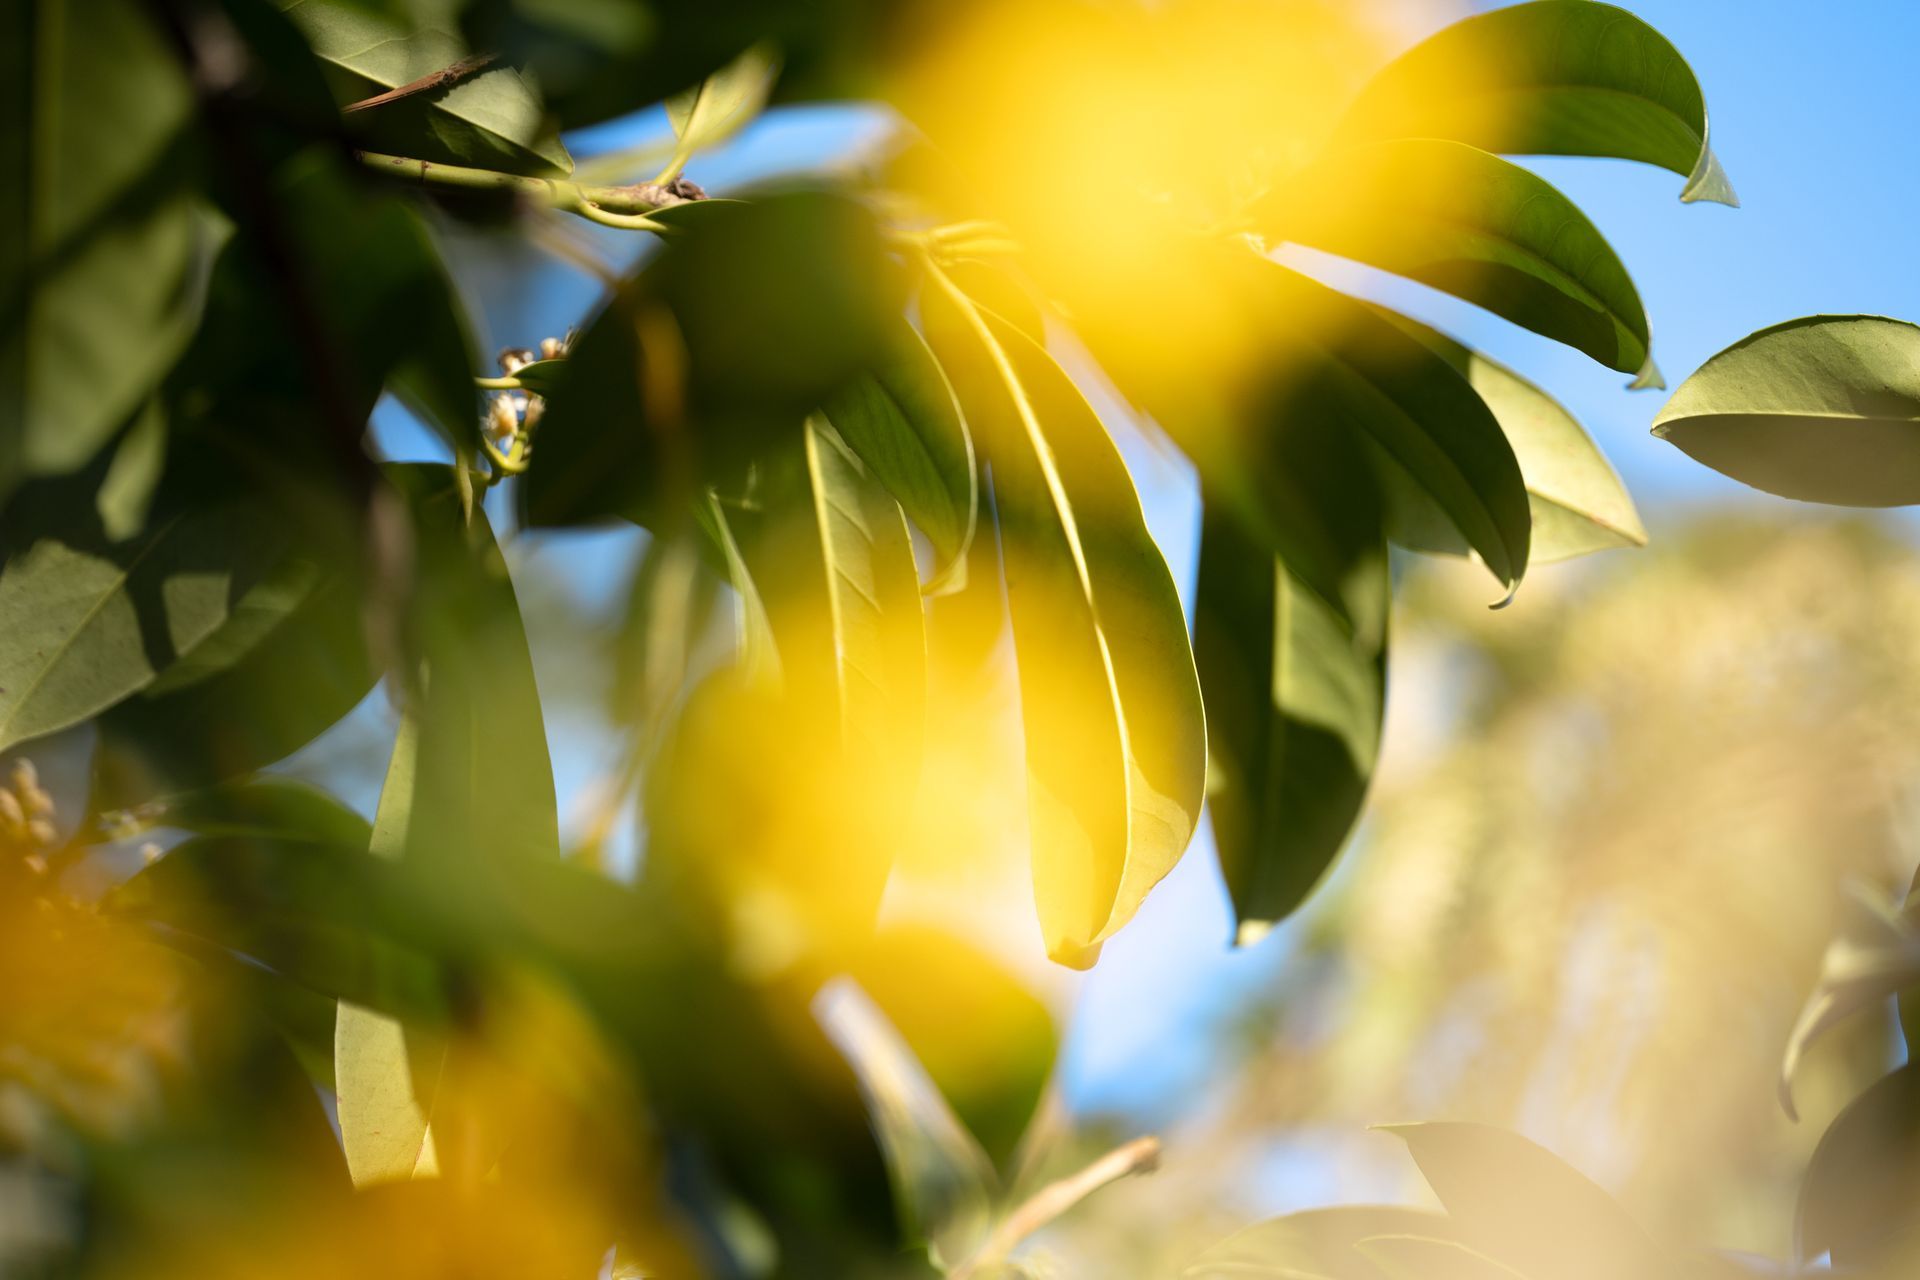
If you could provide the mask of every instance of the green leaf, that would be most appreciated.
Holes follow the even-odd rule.
[[[668,98],[665,105],[678,143],[662,177],[669,179],[678,175],[695,152],[723,141],[746,126],[763,108],[777,72],[777,62],[770,49],[763,46],[750,49],[694,87]]]
[[[557,812],[545,729],[529,651],[507,568],[482,509],[466,515],[449,467],[417,465],[389,467],[389,474],[408,499],[415,545],[417,587],[408,609],[420,669],[409,682],[406,712],[417,724],[418,744],[408,809],[405,856],[425,867],[444,868],[448,875],[484,875],[505,862],[558,858]]]
[[[1357,618],[1306,587],[1268,545],[1246,534],[1235,515],[1210,502],[1205,509],[1195,601],[1194,648],[1208,715],[1208,797],[1216,847],[1237,918],[1237,941],[1251,944],[1301,903],[1342,847],[1358,815],[1377,758],[1385,695],[1386,617],[1392,592],[1385,545],[1376,515],[1370,524],[1364,511],[1346,529],[1348,590],[1371,594],[1369,610]]]
[[[1536,333],[1564,343],[1619,371],[1643,375],[1642,385],[1659,385],[1650,365],[1648,322],[1639,295],[1619,258],[1592,222],[1551,184],[1524,168],[1468,145],[1441,139],[1417,138],[1361,145],[1332,152],[1265,199],[1258,214],[1269,238],[1288,240],[1378,267],[1459,296]]]
[[[1396,60],[1371,81],[1342,122],[1340,134],[1348,139],[1408,137],[1447,138],[1503,154],[1549,154],[1616,157],[1660,166],[1688,178],[1680,199],[1737,205],[1737,199],[1708,144],[1708,118],[1699,84],[1688,64],[1663,36],[1627,10],[1592,0],[1534,0],[1470,17],[1437,33]]]
[[[422,1098],[417,1090],[406,1027],[399,1019],[342,1000],[335,1013],[333,1063],[338,1120],[344,1154],[355,1187],[432,1175],[438,1168],[429,1122],[431,1095]],[[405,850],[415,786],[418,736],[412,719],[402,717],[368,846],[374,856],[397,859]]]
[[[1810,1159],[1799,1196],[1795,1226],[1796,1252],[1804,1264],[1828,1252],[1836,1269],[1913,1259],[1920,1243],[1909,1211],[1920,1191],[1920,1169],[1912,1155],[1920,1141],[1920,1066],[1909,1062],[1874,1084],[1845,1108],[1825,1132]],[[1874,1274],[1906,1274],[1905,1266]]]
[[[1150,888],[1173,866],[1190,840],[1204,793],[1206,728],[1182,608],[1166,564],[1146,528],[1129,473],[1095,412],[1045,351],[1004,321],[980,310],[937,271],[921,300],[928,339],[950,377],[992,473],[1021,685],[1029,778],[1029,816],[1036,900],[1049,953],[1066,964],[1090,965],[1099,943],[1129,920]]]
[[[1617,547],[1646,545],[1646,535],[1633,502],[1609,462],[1572,414],[1536,385],[1502,365],[1405,316],[1383,310],[1385,317],[1444,357],[1463,374],[1494,415],[1514,452],[1528,491],[1532,522],[1529,563],[1543,564]],[[1435,535],[1415,550],[1464,555],[1469,549],[1438,513],[1425,523]]]
[[[730,520],[777,645],[787,692],[839,719],[848,745],[897,766],[919,756],[927,677],[924,615],[910,534],[901,509],[825,422],[815,416],[806,420],[790,449],[766,459],[749,500]]]
[[[1407,1235],[1387,1235],[1367,1238],[1356,1243],[1355,1248],[1379,1266],[1390,1280],[1529,1280],[1525,1274],[1492,1259],[1456,1241]]]
[[[1885,1005],[1894,995],[1920,986],[1920,906],[1893,911],[1860,886],[1850,885],[1843,903],[1842,923],[1823,954],[1820,973],[1790,1036],[1782,1061],[1779,1089],[1782,1106],[1790,1117],[1798,1119],[1792,1096],[1792,1082],[1805,1050],[1831,1027],[1857,1012]]]
[[[95,507],[105,536],[111,541],[124,541],[137,535],[145,526],[147,515],[166,463],[167,425],[164,411],[157,399],[148,401],[121,435],[95,496]]]
[[[1345,1206],[1297,1213],[1253,1225],[1208,1248],[1182,1270],[1183,1280],[1238,1280],[1242,1277],[1269,1277],[1273,1280],[1383,1280],[1382,1271],[1353,1247],[1361,1240],[1388,1235],[1413,1235],[1431,1238],[1447,1236],[1453,1228],[1444,1216],[1422,1210],[1382,1206]]]
[[[31,503],[24,494],[0,524],[0,545],[7,548],[0,570],[0,749],[79,723],[139,690],[222,627],[239,596],[283,544],[258,506],[229,502],[167,512],[140,539],[112,544],[86,522],[93,512],[58,486]]]
[[[178,795],[155,806],[141,815],[157,824],[212,836],[247,836],[286,840],[309,840],[347,849],[367,843],[372,831],[365,819],[320,788],[292,778],[262,777]]]
[[[1270,300],[1278,369],[1290,381],[1288,409],[1372,441],[1391,498],[1395,484],[1413,486],[1435,505],[1504,586],[1516,587],[1530,556],[1531,511],[1519,462],[1492,412],[1463,375],[1440,356],[1361,303],[1283,267],[1267,264],[1273,283]],[[1389,530],[1397,536],[1391,503]]]
[[[534,92],[515,69],[495,64],[455,79],[450,86],[349,114],[346,121],[371,147],[424,159],[535,176],[566,176],[573,165]],[[471,52],[452,28],[426,24],[411,27],[368,6],[335,0],[282,0],[282,7],[327,66],[337,99],[343,106],[438,73],[467,58]]]
[[[966,557],[976,529],[978,494],[973,444],[945,376],[918,333],[902,323],[900,336],[872,372],[862,373],[826,399],[822,411],[835,430],[927,536],[941,562],[926,590],[938,596],[966,586]]]
[[[50,0],[14,7],[0,46],[22,113],[0,166],[0,243],[0,445],[0,501],[26,476],[72,472],[85,464],[139,408],[185,347],[195,324],[217,232],[188,189],[187,137],[194,92],[145,7],[130,0],[82,4]]]
[[[376,677],[367,651],[359,577],[310,556],[294,556],[275,568],[236,602],[226,622],[140,694],[121,702],[99,718],[94,801],[108,807],[122,807],[211,785],[259,769],[293,753],[345,716],[372,688]]]
[[[886,1162],[905,1227],[912,1238],[927,1242],[935,1265],[948,1270],[970,1257],[986,1238],[998,1186],[992,1165],[972,1135],[965,1129],[922,1066],[881,1011],[851,979],[839,978],[824,985],[812,1003],[815,1017],[855,1073]]]
[[[1869,316],[1811,316],[1762,329],[1714,356],[1683,384],[1655,419],[1652,431],[1703,464],[1755,488],[1789,498],[1838,505],[1878,507],[1920,503],[1920,327],[1903,321]]]
[[[656,750],[675,711],[684,698],[700,647],[721,602],[720,579],[706,567],[689,537],[651,536],[633,575],[613,654],[615,708],[636,728],[646,758]]]
[[[526,521],[536,526],[570,525],[617,516],[654,528],[676,527],[711,486],[738,494],[755,460],[854,375],[873,367],[900,325],[893,276],[871,212],[841,196],[805,191],[746,202],[700,201],[675,208],[700,211],[668,236],[662,250],[596,317],[569,352],[567,378],[553,390],[540,424],[538,451],[521,489]]]
[[[1478,1124],[1455,1122],[1381,1126],[1405,1140],[1428,1183],[1459,1228],[1483,1251],[1526,1274],[1565,1280],[1618,1280],[1622,1276],[1671,1277],[1674,1265],[1618,1203],[1601,1188],[1542,1147],[1510,1131]]]

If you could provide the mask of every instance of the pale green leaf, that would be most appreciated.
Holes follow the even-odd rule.
[[[1646,535],[1633,501],[1604,455],[1572,414],[1536,385],[1497,362],[1409,318],[1383,311],[1388,319],[1436,351],[1464,375],[1494,415],[1513,450],[1527,488],[1532,518],[1530,563],[1548,563],[1611,548],[1646,545]],[[1466,545],[1442,532],[1438,542],[1416,549],[1465,555]]]
[[[907,1227],[913,1238],[926,1241],[935,1264],[948,1269],[970,1257],[986,1237],[999,1187],[990,1161],[883,1013],[851,978],[830,980],[813,999],[813,1015],[855,1073]]]
[[[105,536],[112,541],[122,541],[136,536],[145,525],[148,511],[166,462],[167,426],[165,412],[156,398],[143,406],[121,437],[95,496],[95,505]]]
[[[1779,1084],[1781,1103],[1789,1116],[1797,1118],[1791,1087],[1800,1062],[1810,1044],[1843,1019],[1869,1008],[1884,1007],[1888,1000],[1906,990],[1920,986],[1920,907],[1895,910],[1878,901],[1863,886],[1851,885],[1843,903],[1844,915],[1839,928],[1823,955],[1819,977],[1792,1031],[1783,1057]]]
[[[282,544],[258,507],[224,504],[168,514],[141,538],[109,544],[74,521],[92,512],[67,510],[36,521],[27,510],[13,512],[18,527],[0,529],[0,693],[0,749],[78,723],[145,687],[177,660],[216,632],[230,615],[233,600],[249,586]]]
[[[929,594],[943,594],[966,587],[966,554],[974,535],[978,502],[974,447],[946,378],[919,334],[903,323],[900,336],[874,371],[860,375],[826,400],[822,411],[837,433],[889,491],[928,538],[941,562],[927,588]]]
[[[1132,479],[1099,418],[1047,352],[1008,323],[978,309],[961,290],[936,271],[921,301],[928,339],[950,377],[993,479],[1021,686],[1029,782],[1029,819],[1036,900],[1049,953],[1065,963],[1090,964],[1101,941],[1129,920],[1150,888],[1172,867],[1189,842],[1204,794],[1205,720],[1183,613],[1166,564],[1145,526]]]
[[[1369,83],[1342,123],[1341,134],[1349,138],[1449,138],[1502,154],[1550,154],[1617,157],[1661,166],[1688,179],[1681,200],[1706,200],[1732,205],[1739,202],[1708,145],[1708,115],[1696,76],[1672,44],[1638,17],[1621,8],[1592,0],[1534,0],[1470,17],[1443,30],[1401,56]]]
[[[778,69],[771,50],[757,45],[697,85],[668,99],[665,105],[678,143],[662,178],[676,177],[694,153],[726,139],[750,122],[763,109]]]
[[[1785,497],[1838,505],[1878,507],[1920,503],[1920,327],[1897,319],[1857,316],[1810,316],[1762,329],[1719,353],[1686,380],[1654,420],[1653,431],[1701,463],[1753,487]]]
[[[405,1180],[438,1172],[430,1124],[431,1099],[418,1096],[405,1026],[399,1019],[341,1000],[336,1011],[333,1064],[338,1122],[346,1161],[355,1186]],[[405,852],[415,790],[418,735],[413,718],[402,716],[368,846],[373,857],[398,858]]]
[[[1421,138],[1366,144],[1334,151],[1280,187],[1261,207],[1262,228],[1268,235],[1353,259],[1453,293],[1523,327],[1580,350],[1610,368],[1639,375],[1648,365],[1650,337],[1645,310],[1625,267],[1597,228],[1566,196],[1531,171],[1471,146],[1441,139]]]
[[[515,69],[495,63],[453,80],[450,87],[438,88],[352,114],[348,122],[378,148],[425,159],[536,176],[565,176],[573,164],[535,93]],[[282,6],[330,72],[342,106],[447,70],[472,53],[451,25],[409,25],[370,6],[331,0],[281,0]]]

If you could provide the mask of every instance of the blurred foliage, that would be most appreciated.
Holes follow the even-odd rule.
[[[1699,610],[1771,607],[1797,573],[1791,541],[1731,532],[1617,590],[1672,592],[1665,629],[1591,605],[1576,635],[1538,586],[1498,622],[1403,595],[1402,622],[1478,675],[1452,692],[1453,754],[1396,773],[1380,751],[1394,586],[1388,548],[1476,559],[1511,601],[1533,563],[1645,541],[1631,500],[1582,427],[1544,391],[1446,337],[1275,262],[1282,243],[1337,254],[1449,293],[1654,386],[1650,323],[1626,267],[1580,208],[1502,153],[1614,156],[1672,169],[1686,199],[1734,200],[1708,146],[1705,99],[1681,54],[1630,12],[1585,0],[1536,0],[1462,20],[1409,49],[1375,10],[1307,0],[1151,4],[685,3],[680,0],[35,0],[10,7],[5,56],[22,126],[10,136],[0,316],[0,748],[16,764],[0,800],[0,1266],[31,1274],[778,1275],[1031,1275],[1027,1239],[1160,1158],[1155,1138],[1069,1130],[1050,1091],[1060,1031],[1028,968],[1091,965],[1188,849],[1207,803],[1242,943],[1271,930],[1329,874],[1378,771],[1390,805],[1283,989],[1294,1000],[1337,953],[1356,985],[1322,1044],[1272,1065],[1354,1111],[1491,1109],[1556,1060],[1530,1105],[1573,1116],[1592,1065],[1619,1062],[1606,1132],[1627,1143],[1662,1130],[1765,1168],[1736,1087],[1674,1119],[1628,1050],[1656,1044],[1663,1067],[1728,1050],[1727,983],[1755,1037],[1778,1039],[1758,991],[1790,986],[1832,882],[1815,844],[1870,863],[1903,755],[1850,719],[1819,646],[1885,645],[1848,663],[1888,716],[1902,707],[1892,620],[1794,631],[1785,615],[1703,629]],[[851,97],[893,108],[887,143],[865,162],[709,193],[705,157],[766,110]],[[478,358],[475,281],[535,283],[539,248],[592,279],[600,295],[563,326]],[[1193,631],[1123,447],[1149,438],[1182,456],[1203,508]],[[1461,983],[1525,1065],[1403,1085],[1389,1068],[1451,1033]],[[606,607],[582,605],[542,569],[599,528],[626,525],[637,556]],[[1019,862],[1034,905],[989,948],[964,935],[963,888]],[[583,127],[659,111],[671,136],[650,179],[631,153],[575,164]],[[1642,1162],[1626,1194],[1678,1219],[1714,1218],[1701,1168]],[[429,458],[387,456],[375,409],[421,427]],[[606,777],[562,787],[576,734],[593,735]],[[1797,682],[1791,726],[1755,710],[1770,681]],[[1450,1265],[1509,1264],[1451,1201],[1473,1238]],[[1827,558],[1883,571],[1864,533]],[[1840,774],[1764,757],[1788,746]]]

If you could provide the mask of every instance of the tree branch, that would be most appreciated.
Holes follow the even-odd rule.
[[[597,223],[635,230],[664,230],[644,217],[648,213],[707,197],[698,186],[681,178],[670,183],[642,183],[614,186],[582,184],[565,180],[523,176],[365,151],[355,153],[362,164],[375,172],[432,187],[454,190],[511,192],[540,205],[572,213]]]
[[[489,53],[463,58],[440,70],[373,96],[348,104],[342,108],[343,113],[352,113],[375,108],[413,96],[449,86],[487,67],[496,60],[497,55]]]

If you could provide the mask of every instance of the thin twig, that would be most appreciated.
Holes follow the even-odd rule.
[[[1021,1242],[1103,1187],[1131,1174],[1150,1171],[1157,1166],[1162,1145],[1155,1136],[1143,1136],[1112,1150],[1074,1174],[1048,1184],[1016,1208],[999,1225],[976,1254],[951,1273],[950,1280],[967,1280],[978,1270],[1004,1260]]]
[[[348,104],[342,108],[343,113],[352,113],[375,108],[410,97],[449,86],[487,67],[496,60],[497,54],[487,53],[461,59],[440,70],[367,98]]]
[[[365,151],[355,153],[362,164],[375,172],[425,185],[465,190],[510,192],[545,206],[569,212],[598,223],[630,230],[666,230],[648,219],[644,215],[706,196],[699,188],[687,182],[610,185],[582,184],[555,178],[531,177]]]

